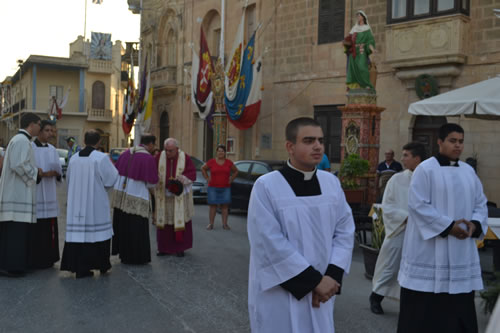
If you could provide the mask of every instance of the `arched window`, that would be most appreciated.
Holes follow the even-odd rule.
[[[207,41],[210,51],[211,57],[218,57],[219,55],[220,38],[221,34],[221,28],[220,21],[221,21],[219,13],[215,10],[210,10],[206,15],[203,20],[202,25]]]
[[[167,53],[167,65],[170,66],[175,66],[176,64],[176,55],[177,51],[176,44],[176,37],[173,29],[170,29],[167,35],[166,49]]]
[[[105,86],[103,82],[101,81],[97,81],[93,83],[92,88],[92,108],[95,109],[105,109]]]

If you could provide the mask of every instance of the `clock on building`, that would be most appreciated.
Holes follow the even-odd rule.
[[[107,60],[112,60],[112,49],[111,34],[103,33],[92,32],[91,37],[91,41],[90,56],[92,59]]]

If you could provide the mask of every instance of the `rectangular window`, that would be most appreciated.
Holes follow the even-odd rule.
[[[393,0],[392,3],[392,8],[393,18],[402,18],[406,16],[406,13],[407,9],[406,4],[407,0]]]
[[[420,15],[429,14],[430,12],[430,0],[415,0],[414,5],[414,15],[416,16]]]
[[[441,0],[439,1],[438,2],[438,9],[437,7],[438,12],[451,10],[453,9],[455,5],[454,0]]]
[[[325,152],[331,163],[341,163],[341,147],[342,125],[342,111],[337,107],[341,105],[325,105],[323,106],[314,106],[314,119],[319,122],[323,130],[324,140]]]
[[[318,44],[324,44],[342,41],[344,37],[345,11],[345,0],[320,0],[319,3],[318,28]]]
[[[63,86],[58,86],[52,85],[50,86],[49,87],[49,91],[50,97],[51,97],[55,96],[58,102],[61,102],[63,98]]]
[[[469,6],[470,0],[388,0],[387,5],[387,23],[394,23],[438,16],[459,13],[466,15],[469,15]]]

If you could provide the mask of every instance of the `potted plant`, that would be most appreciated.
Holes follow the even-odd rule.
[[[364,176],[368,172],[370,168],[369,161],[363,159],[357,154],[349,154],[342,162],[340,169],[339,176],[341,180],[342,187],[346,196],[347,202],[352,203],[363,203],[364,201],[365,192],[364,189],[359,189],[359,181],[360,177]]]
[[[372,279],[374,272],[376,263],[381,246],[385,237],[385,230],[383,220],[382,208],[378,205],[374,205],[373,209],[372,220],[371,240],[371,244],[363,243],[359,244],[363,251],[364,260],[365,268],[365,275],[368,279]]]

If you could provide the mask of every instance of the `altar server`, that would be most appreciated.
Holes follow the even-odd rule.
[[[474,333],[478,331],[474,299],[474,291],[483,289],[480,262],[475,240],[483,237],[487,229],[488,211],[482,185],[473,168],[459,159],[464,147],[464,130],[457,124],[449,123],[442,126],[439,131],[439,154],[421,163],[416,169],[412,177],[409,193],[409,214],[398,280],[401,286],[400,309],[398,332],[402,333],[423,332],[455,332]]]
[[[352,214],[336,176],[328,172],[316,169],[324,154],[323,133],[319,124],[311,118],[297,118],[288,124],[286,130],[286,148],[290,157],[282,170],[269,173],[258,178],[252,190],[248,213],[248,235],[250,244],[249,293],[249,314],[252,332],[286,332],[291,333],[314,332],[334,332],[333,314],[335,295],[340,293],[343,275],[349,271],[351,261],[355,229]]]

